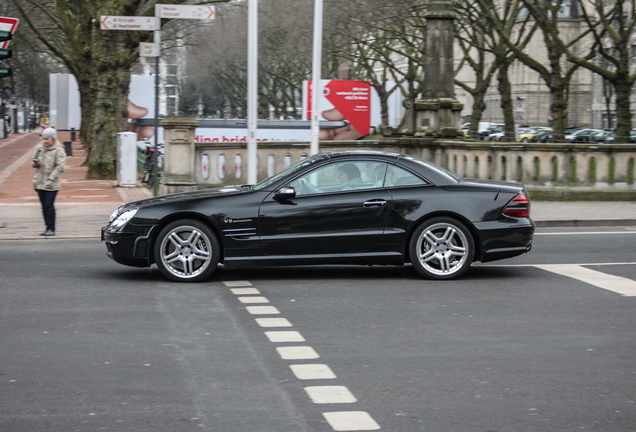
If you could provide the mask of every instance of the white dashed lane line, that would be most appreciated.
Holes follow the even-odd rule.
[[[283,318],[256,318],[255,321],[262,327],[266,328],[285,327],[292,327],[292,325],[287,319]]]
[[[305,346],[301,346],[295,347],[277,347],[276,350],[279,354],[283,360],[294,360],[315,359],[320,357],[316,351],[311,347]]]
[[[360,431],[377,430],[382,429],[366,411],[340,411],[321,413],[334,431]],[[334,385],[332,386],[308,386],[304,389],[311,401],[316,404],[349,404],[356,403],[357,399],[346,387]],[[268,299],[262,295],[258,289],[253,287],[249,281],[225,281],[224,283],[242,304],[258,304],[269,303]],[[336,376],[327,364],[290,364],[290,368],[295,377],[300,380],[327,380],[336,379]],[[279,346],[275,348],[282,360],[310,360],[320,358],[319,354],[310,346],[293,346]],[[271,343],[299,343],[306,342],[305,338],[297,331],[289,330],[263,331]],[[279,317],[260,317],[254,319],[261,328],[289,328],[294,326],[286,319]],[[273,306],[246,306],[245,309],[252,315],[274,315],[281,314],[279,310]]]
[[[299,332],[295,331],[269,331],[264,333],[270,341],[275,343],[288,342],[305,342],[304,338]]]
[[[290,368],[296,377],[297,378],[303,380],[330,379],[334,379],[337,377],[328,366],[324,364],[298,364],[296,365],[290,365]]]
[[[247,306],[246,309],[250,314],[257,315],[265,315],[280,314],[280,313],[277,308],[276,308],[272,306]]]

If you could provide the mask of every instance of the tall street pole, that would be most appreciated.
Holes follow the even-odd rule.
[[[247,116],[248,126],[247,159],[247,183],[252,185],[257,183],[257,143],[256,139],[257,133],[258,107],[258,100],[257,96],[258,80],[257,81],[258,72],[258,0],[249,0],[248,7],[248,67]]]
[[[321,82],[321,64],[322,42],[323,0],[315,0],[314,22],[312,70],[312,101],[311,108],[312,112],[311,119],[311,131],[310,154],[313,155],[319,153],[319,123],[320,107],[319,100],[322,95]]]
[[[156,197],[158,193],[158,182],[159,184],[158,176],[159,150],[158,145],[159,123],[159,97],[160,75],[160,62],[161,40],[160,24],[158,29],[154,31],[154,42],[158,47],[157,57],[155,57],[155,103],[154,126],[154,158],[153,171],[152,175],[154,180],[153,187],[153,196]],[[160,22],[159,4],[155,4],[155,17]]]

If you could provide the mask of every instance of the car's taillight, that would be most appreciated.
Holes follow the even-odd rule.
[[[511,200],[510,200],[503,210],[504,214],[511,217],[530,217],[530,201],[523,193],[519,193]]]

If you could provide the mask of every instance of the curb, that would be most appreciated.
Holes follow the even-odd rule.
[[[596,219],[592,220],[551,220],[535,221],[536,228],[553,227],[615,227],[636,226],[636,220],[632,219]]]

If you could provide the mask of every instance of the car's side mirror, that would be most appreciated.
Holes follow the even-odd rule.
[[[296,190],[292,187],[284,187],[280,189],[274,194],[274,199],[288,199],[295,198],[296,196]]]

